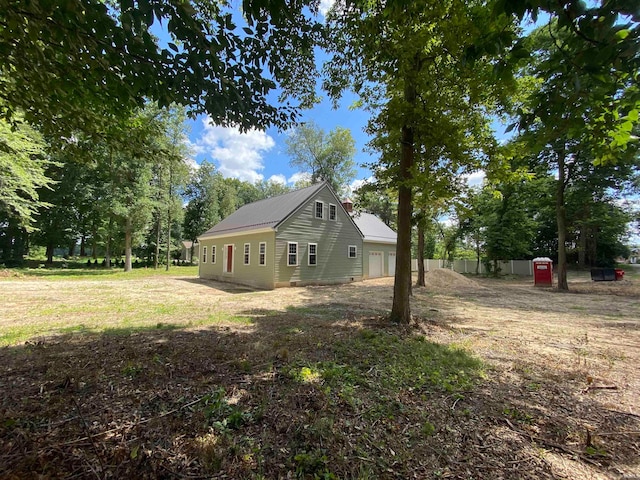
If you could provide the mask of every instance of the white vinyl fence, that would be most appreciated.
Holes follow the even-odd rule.
[[[451,262],[439,259],[424,259],[425,270],[428,271],[438,268],[448,268],[458,273],[468,273],[475,274],[477,263],[475,260],[455,260]],[[498,262],[498,268],[500,268],[500,274],[508,274],[528,276],[533,276],[532,260],[511,260]],[[418,271],[418,259],[412,259],[412,271]],[[481,261],[479,268],[479,274],[487,273],[485,266]]]

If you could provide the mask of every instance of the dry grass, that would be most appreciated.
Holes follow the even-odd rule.
[[[594,284],[581,277],[571,279],[572,294],[533,288],[529,280],[479,280],[475,283],[448,278],[445,283],[414,289],[413,309],[418,322],[409,330],[391,326],[383,319],[392,299],[392,280],[384,279],[341,286],[280,289],[266,292],[185,277],[139,275],[134,281],[122,277],[40,278],[8,276],[0,281],[0,334],[5,345],[0,351],[0,477],[17,478],[447,478],[628,478],[640,476],[640,291],[636,280]]]

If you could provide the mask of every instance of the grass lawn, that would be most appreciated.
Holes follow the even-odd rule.
[[[392,280],[384,279],[339,286],[296,288],[262,291],[196,279],[193,267],[174,267],[169,272],[140,269],[129,274],[78,269],[61,271],[23,270],[0,279],[0,292],[5,304],[0,317],[0,477],[7,478],[307,478],[311,479],[438,478],[615,478],[640,475],[640,342],[638,289],[633,280],[598,286],[581,278],[570,285],[575,294],[531,287],[531,279],[487,280],[457,284],[454,278],[436,288],[415,289],[412,308],[417,322],[407,329],[388,324],[384,316],[392,299]]]

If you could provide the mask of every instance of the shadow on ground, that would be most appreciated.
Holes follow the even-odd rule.
[[[156,328],[67,335],[0,349],[0,477],[197,478],[509,478],[514,479],[567,478],[567,467],[572,478],[638,473],[640,418],[614,409],[596,393],[584,392],[570,373],[559,374],[522,363],[510,372],[489,368],[463,348],[428,341],[416,330],[389,326],[373,296],[388,295],[388,287],[372,287],[366,298],[344,286],[344,301],[318,301],[330,292],[320,287],[308,289],[309,303],[282,311],[248,307],[242,314],[251,317],[251,325],[210,327],[187,330],[166,324]]]

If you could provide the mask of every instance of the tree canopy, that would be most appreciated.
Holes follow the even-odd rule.
[[[350,183],[355,179],[356,173],[354,166],[355,142],[348,128],[337,127],[328,133],[312,122],[306,122],[297,126],[293,132],[286,140],[287,152],[291,159],[290,164],[301,169],[302,172],[310,174],[312,183],[327,181],[338,194],[345,193]]]
[[[242,2],[242,19],[232,5],[214,0],[196,2],[159,0],[100,2],[89,0],[73,0],[62,2],[0,0],[0,116],[12,120],[18,112],[23,112],[28,121],[54,131],[98,130],[121,112],[142,106],[145,99],[151,99],[162,107],[175,103],[188,106],[192,114],[207,113],[216,124],[233,124],[243,129],[272,125],[285,126],[295,117],[297,105],[310,105],[314,98],[314,46],[322,28],[313,21],[314,2],[280,0],[272,2],[246,0]],[[284,103],[274,105],[272,92],[277,86],[282,93],[281,101],[294,96],[298,104]],[[162,30],[170,37],[166,44],[153,34]]]
[[[13,129],[5,120],[0,120],[0,145],[4,145],[0,150],[0,213],[16,218],[20,225],[30,228],[38,209],[46,204],[40,198],[38,191],[51,185],[52,181],[46,174],[46,170],[51,164],[46,155],[46,143],[39,133],[28,125],[21,122]]]

